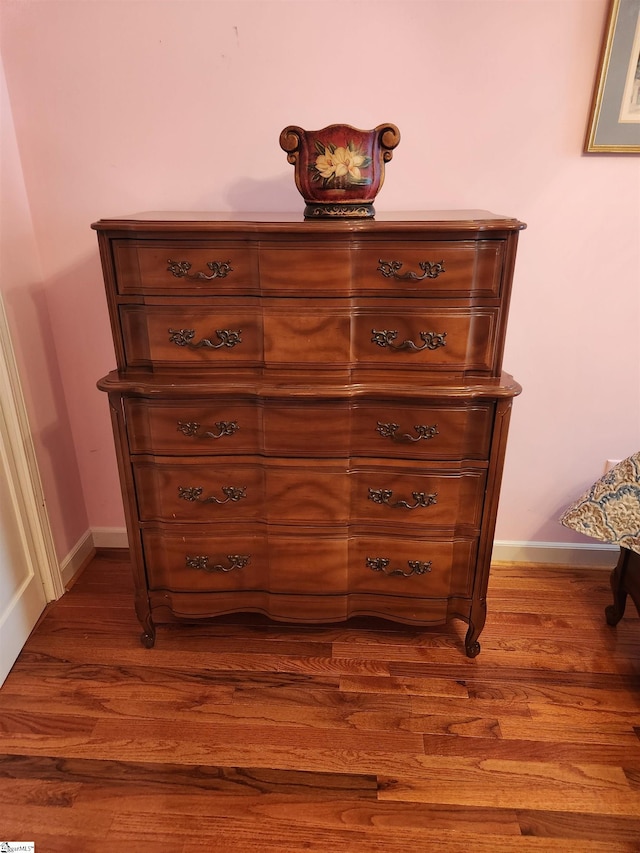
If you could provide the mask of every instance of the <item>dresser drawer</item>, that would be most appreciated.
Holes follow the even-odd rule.
[[[356,536],[352,541],[349,554],[349,591],[355,594],[362,593],[386,595],[396,598],[445,598],[452,594],[461,595],[470,594],[476,549],[476,539],[448,539],[412,537],[410,540],[391,536]]]
[[[313,466],[302,460],[271,460],[267,462],[220,459],[213,463],[208,458],[194,457],[187,459],[133,457],[133,465],[141,521],[191,522],[204,523],[255,521],[296,524],[346,524],[349,518],[349,475],[344,461],[315,460]]]
[[[494,369],[496,354],[498,309],[476,308],[416,310],[390,303],[384,306],[370,305],[355,308],[353,322],[353,358],[355,362],[372,366],[437,370],[442,371],[469,371],[489,373]]]
[[[367,244],[354,254],[353,282],[358,291],[388,293],[426,297],[446,297],[455,298],[474,297],[490,299],[498,298],[500,294],[505,247],[505,242],[501,240],[485,240],[481,241],[439,242],[381,242],[374,245]]]
[[[328,531],[321,535],[304,531],[297,535],[271,529],[269,534],[239,533],[232,527],[221,528],[219,536],[182,527],[179,532],[151,528],[143,530],[142,537],[150,589],[180,592],[254,591],[269,590],[275,594],[338,596],[347,593],[386,596],[398,606],[402,599],[445,599],[450,595],[464,596],[469,594],[476,543],[474,539],[436,539],[415,538],[410,541],[397,537],[365,536],[348,537],[340,530]]]
[[[493,403],[415,405],[361,402],[311,400],[297,403],[258,399],[254,402],[216,396],[206,400],[189,399],[177,401],[125,398],[124,403],[130,451],[134,453],[191,456],[264,453],[271,456],[327,457],[366,456],[439,461],[466,459],[484,460],[488,456],[494,407]]]
[[[137,453],[196,455],[237,453],[254,454],[260,451],[262,444],[260,431],[261,409],[254,403],[246,403],[220,398],[203,401],[190,399],[172,402],[127,398],[124,403],[130,452]]]
[[[347,590],[349,540],[342,529],[321,532],[304,530],[297,534],[286,529],[270,528],[268,534],[239,534],[234,527],[222,527],[216,535],[182,527],[180,533],[159,529],[149,529],[142,531],[151,589],[163,588],[179,591],[267,590],[277,595],[288,594],[295,596],[288,616],[293,617],[295,613],[295,599],[307,595],[345,595]]]
[[[211,242],[205,245],[195,242],[172,241],[159,243],[148,241],[114,240],[113,249],[118,292],[123,295],[152,293],[167,295],[238,294],[259,293],[259,286],[257,253],[244,243],[231,241]]]
[[[488,457],[493,421],[494,403],[472,403],[456,405],[409,405],[367,402],[355,404],[352,414],[352,432],[351,445],[361,455],[366,455],[429,460],[484,459]]]
[[[228,305],[192,307],[177,301],[169,305],[122,305],[120,310],[124,347],[127,364],[132,367],[151,366],[177,368],[195,368],[229,366],[248,366],[262,363],[263,355],[262,347],[263,337],[261,315],[254,305]]]
[[[351,472],[352,490],[352,516],[357,523],[377,523],[392,527],[411,525],[422,528],[469,528],[475,532],[479,528],[484,500],[485,472],[481,470],[423,473],[419,471],[400,470],[378,466],[357,468]]]
[[[349,300],[283,300],[228,304],[221,300],[216,305],[190,306],[179,301],[166,305],[121,305],[120,313],[127,364],[132,367],[196,368],[264,365],[284,368],[346,366],[350,364],[457,371],[491,372],[496,358],[498,308],[415,309],[403,299],[381,305],[378,300],[368,300],[352,311]]]
[[[376,367],[425,368],[443,371],[470,371],[490,373],[495,363],[499,308],[416,308],[416,304],[403,298],[391,301],[362,297],[354,308],[350,300],[316,299],[294,300],[263,300],[264,357],[266,365],[286,368],[344,366],[359,364]]]
[[[267,539],[267,534],[239,533],[232,527],[223,527],[217,536],[182,527],[180,533],[159,529],[146,529],[142,533],[150,590],[166,589],[178,592],[271,591],[277,599],[282,593],[295,596],[289,604],[289,617],[294,618],[296,610],[295,601],[305,595],[344,595],[347,591],[348,538],[339,530],[318,535],[270,532]],[[340,608],[343,618],[345,606],[343,602]],[[267,597],[262,604],[269,606]]]
[[[344,457],[350,453],[350,410],[347,402],[324,403],[313,400],[295,405],[258,399],[254,402],[242,402],[216,397],[201,401],[192,399],[173,401],[129,398],[124,401],[130,449],[132,453],[150,453],[160,455],[203,456],[235,453],[248,454],[264,453],[273,456],[297,456]]]
[[[210,460],[192,457],[187,460],[178,460],[170,458],[133,457],[133,467],[140,521],[158,521],[212,523],[262,520],[264,511],[264,472],[261,466],[255,462],[245,462],[241,459],[211,464]]]
[[[243,304],[226,304],[222,299],[195,307],[178,300],[171,304],[153,305],[121,305],[120,313],[127,364],[132,367],[193,368],[270,365],[280,367],[325,367],[332,364],[348,365],[351,353],[351,322],[349,304],[346,300],[300,300],[256,301],[249,299]]]
[[[349,469],[349,460],[266,460],[264,464],[252,461],[222,459],[213,463],[208,458],[192,457],[188,461],[165,458],[134,457],[133,468],[139,499],[140,520],[145,521],[208,522],[227,522],[249,520],[291,524],[335,525],[348,523],[350,516],[358,523],[378,523],[390,526],[411,525],[422,527],[478,527],[482,511],[485,476],[484,470],[426,473],[381,465]]]
[[[284,295],[303,292],[309,295],[340,295],[375,294],[455,298],[473,297],[494,299],[500,296],[505,244],[502,240],[452,242],[384,241],[362,245],[356,253],[345,247],[290,244],[261,248],[259,261],[262,292],[267,295]]]
[[[268,589],[268,570],[266,540],[265,536],[253,530],[249,533],[239,533],[233,529],[225,530],[224,535],[214,536],[199,533],[191,528],[179,533],[161,529],[144,529],[142,535],[150,590],[166,589],[178,592],[200,592],[230,590],[252,590]]]

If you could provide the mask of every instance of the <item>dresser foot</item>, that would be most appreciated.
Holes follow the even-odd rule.
[[[480,653],[481,647],[479,642],[476,641],[468,645],[465,641],[465,649],[467,657],[474,658]]]
[[[142,592],[137,592],[135,602],[135,609],[138,620],[143,629],[140,637],[141,643],[145,648],[152,648],[155,643],[155,626],[153,621],[148,596]]]
[[[143,631],[140,638],[142,645],[146,648],[153,648],[155,643],[155,631],[151,632]]]
[[[478,637],[480,633],[480,629],[476,628],[471,621],[465,638],[465,651],[468,658],[475,658],[480,653],[481,647],[478,641]]]
[[[465,638],[465,650],[467,657],[474,658],[480,653],[481,647],[478,641],[480,635],[484,627],[486,619],[486,603],[485,599],[480,599],[474,602],[468,620],[468,629]]]
[[[155,643],[156,635],[155,626],[152,620],[150,612],[140,619],[143,630],[140,636],[141,644],[146,648],[153,648]]]
[[[607,624],[612,627],[616,626],[621,619],[623,615],[624,611],[624,604],[621,610],[618,605],[608,605],[605,609],[605,616]]]

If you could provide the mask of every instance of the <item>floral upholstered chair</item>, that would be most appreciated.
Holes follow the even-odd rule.
[[[605,542],[619,545],[621,549],[620,558],[611,575],[611,585],[615,602],[606,609],[607,622],[613,626],[623,617],[627,595],[631,596],[640,614],[640,452],[618,463],[595,483],[565,511],[560,520],[563,525],[586,535]]]

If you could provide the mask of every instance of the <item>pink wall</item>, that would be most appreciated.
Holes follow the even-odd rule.
[[[40,268],[39,290],[46,306],[45,329],[29,318],[51,355],[62,392],[55,399],[72,434],[90,526],[105,527],[123,525],[106,401],[95,389],[95,379],[110,369],[114,361],[94,234],[88,227],[97,218],[146,210],[302,210],[291,169],[278,145],[279,131],[292,122],[312,129],[342,120],[366,128],[387,120],[398,124],[403,138],[389,166],[377,209],[484,208],[525,220],[504,365],[526,388],[516,402],[497,535],[500,539],[530,541],[585,541],[558,526],[558,512],[601,472],[605,458],[622,458],[640,446],[640,287],[640,159],[636,156],[587,156],[580,154],[608,0],[434,0],[382,2],[371,0],[248,0],[241,2],[90,0],[4,0],[1,47]],[[53,444],[42,442],[40,451],[53,473]],[[37,411],[36,430],[43,430],[48,414]],[[48,487],[61,491],[56,473]]]
[[[87,530],[88,519],[66,403],[64,384],[60,369],[51,302],[54,295],[43,274],[30,215],[2,67],[0,62],[0,243],[0,289],[8,320],[26,404],[57,555],[62,559],[69,553]]]

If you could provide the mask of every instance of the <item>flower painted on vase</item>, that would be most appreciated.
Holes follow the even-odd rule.
[[[331,142],[324,144],[319,141],[315,141],[315,148],[317,155],[315,162],[309,165],[313,181],[322,181],[325,188],[339,188],[348,185],[357,185],[364,186],[371,184],[371,177],[363,176],[361,171],[371,165],[371,158],[365,154],[351,140],[344,146],[337,146]]]

